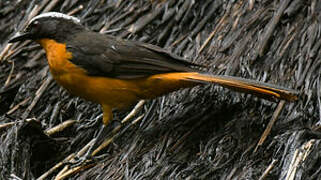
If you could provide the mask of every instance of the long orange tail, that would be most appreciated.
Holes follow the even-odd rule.
[[[219,75],[214,75],[206,73],[190,72],[184,73],[173,73],[158,75],[154,78],[161,79],[170,81],[174,82],[172,84],[180,82],[180,88],[193,86],[197,84],[206,84],[211,83],[218,84],[224,87],[237,91],[251,94],[270,100],[275,101],[276,99],[280,99],[284,100],[293,101],[298,99],[298,92],[294,90],[270,84],[242,78],[229,76]]]

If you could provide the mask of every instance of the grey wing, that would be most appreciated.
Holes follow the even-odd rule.
[[[72,40],[67,46],[67,50],[71,52],[73,56],[70,61],[78,66],[79,66],[87,71],[88,75],[97,76],[113,77],[117,78],[130,79],[149,76],[151,75],[165,73],[175,72],[198,71],[192,68],[192,66],[200,66],[189,62],[177,56],[172,54],[157,46],[133,41],[128,41],[92,32],[88,36],[88,31],[85,36],[81,36]]]

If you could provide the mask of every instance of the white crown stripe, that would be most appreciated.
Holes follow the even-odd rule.
[[[56,12],[46,12],[48,13],[44,13],[34,17],[34,18],[31,19],[29,23],[31,23],[36,20],[42,18],[48,17],[61,18],[68,20],[70,20],[74,22],[75,23],[80,24],[80,19],[79,19],[75,17],[71,16]]]

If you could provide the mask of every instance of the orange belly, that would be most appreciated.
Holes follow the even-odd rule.
[[[68,73],[58,76],[54,76],[57,82],[68,90],[70,93],[98,103],[108,105],[115,108],[124,108],[129,106],[141,99],[149,99],[154,98],[181,88],[194,86],[196,83],[183,80],[183,77],[193,73],[172,73],[156,75],[145,78],[136,79],[130,80],[124,80],[112,78],[100,77],[87,76],[83,74],[75,73]]]
[[[55,78],[57,82],[65,88],[72,94],[82,97],[85,99],[101,104],[108,105],[115,108],[124,108],[134,103],[140,99],[139,95],[139,88],[133,83],[129,81],[125,81],[116,79],[101,77],[92,77],[81,74],[68,73],[63,75],[57,76]]]

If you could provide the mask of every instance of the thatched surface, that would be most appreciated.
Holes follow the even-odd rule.
[[[30,17],[48,11],[58,11],[72,14],[81,18],[86,25],[93,30],[129,39],[133,39],[158,45],[198,63],[206,65],[206,70],[215,74],[224,74],[250,78],[289,87],[300,91],[300,97],[297,102],[285,104],[266,139],[261,146],[256,147],[278,104],[247,95],[232,92],[220,87],[209,85],[182,90],[154,100],[148,100],[134,118],[144,115],[142,119],[133,125],[127,123],[109,146],[101,152],[102,157],[94,164],[68,176],[68,179],[259,179],[321,179],[320,138],[321,111],[320,68],[321,4],[316,0],[289,0],[275,1],[269,0],[227,1],[219,0],[135,1],[128,0],[90,1],[30,1],[24,0],[15,2],[7,1],[0,1],[0,36],[1,42],[0,81],[1,85],[0,94],[0,179],[16,178],[27,179],[37,178],[71,154],[77,152],[95,136],[100,126],[93,123],[100,117],[101,111],[98,105],[71,96],[57,85],[49,74],[43,50],[34,43],[26,42],[7,46],[7,39],[17,31],[21,30]],[[73,125],[49,137],[43,132],[67,120],[76,120]],[[64,166],[61,166],[45,178],[54,179]],[[129,111],[116,112],[115,117],[121,121]]]

